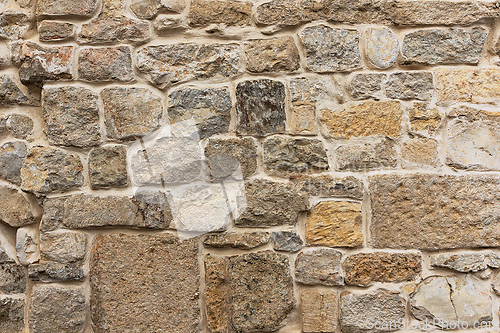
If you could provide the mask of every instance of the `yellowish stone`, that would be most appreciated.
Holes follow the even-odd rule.
[[[438,142],[434,139],[429,138],[415,137],[404,142],[402,148],[403,168],[409,168],[423,166],[437,167],[439,165]]]
[[[324,291],[308,290],[301,293],[303,330],[304,333],[327,332],[336,332],[337,320],[336,321],[337,314],[336,301],[337,293],[334,291]]]
[[[316,103],[297,103],[293,102],[292,105],[292,115],[291,126],[290,130],[291,134],[298,134],[307,135],[316,134],[316,123],[315,119],[316,113]]]
[[[429,109],[425,103],[421,102],[418,102],[414,104],[414,107],[409,111],[410,125],[410,130],[415,132],[424,133],[430,135],[434,134],[439,127],[441,123],[443,116],[441,112],[436,108]]]

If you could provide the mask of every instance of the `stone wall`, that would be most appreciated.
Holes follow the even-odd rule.
[[[2,0],[0,12],[0,332],[63,333],[131,333],[384,332],[425,328],[445,329],[456,328],[492,333],[499,330],[500,260],[500,2],[473,0],[100,0]]]

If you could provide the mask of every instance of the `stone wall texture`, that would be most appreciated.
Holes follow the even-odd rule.
[[[483,333],[500,332],[500,1],[487,0],[0,0],[0,333],[372,333],[452,330]]]

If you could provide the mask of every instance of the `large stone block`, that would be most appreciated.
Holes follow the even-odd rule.
[[[255,140],[251,138],[232,138],[228,139],[210,139],[205,149],[205,156],[207,157],[211,175],[214,179],[224,179],[231,177],[234,179],[241,179],[241,177],[249,177],[255,173],[257,168],[257,148]]]
[[[332,333],[336,332],[337,324],[337,293],[334,291],[324,291],[308,290],[302,292],[301,296],[302,308],[302,313],[303,333],[315,333],[319,332],[324,333]]]
[[[399,52],[399,41],[396,35],[388,28],[384,28],[380,29],[369,29],[366,33],[365,37],[366,41],[365,54],[369,62],[374,66],[381,69],[386,69],[393,66],[396,63]]]
[[[37,1],[36,14],[40,16],[44,15],[53,16],[61,16],[72,15],[84,17],[89,17],[93,16],[95,11],[97,10],[98,0],[83,0],[76,2],[72,0],[41,0]]]
[[[188,18],[190,26],[195,27],[206,27],[212,24],[223,24],[227,26],[245,26],[251,24],[252,8],[253,4],[249,1],[223,0],[192,0],[189,9]]]
[[[78,69],[79,79],[92,82],[113,81],[117,81],[128,82],[134,80],[134,73],[132,67],[131,48],[126,46],[122,46],[120,47],[86,48],[80,49],[78,57]]]

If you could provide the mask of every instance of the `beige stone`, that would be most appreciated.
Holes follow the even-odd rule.
[[[316,103],[300,103],[296,102],[292,104],[290,133],[297,135],[310,135],[316,134]]]
[[[244,48],[247,61],[247,70],[254,73],[273,72],[292,72],[296,70],[300,67],[300,59],[299,52],[295,43],[293,37],[279,37],[277,38],[250,40],[244,44]]]
[[[420,134],[430,135],[434,135],[440,126],[441,122],[443,118],[443,114],[439,110],[438,108],[429,108],[426,103],[422,102],[415,102],[409,112],[410,125],[409,130]]]
[[[242,26],[249,25],[251,21],[252,7],[252,2],[248,1],[222,0],[193,0],[191,2],[188,17],[190,25],[194,27],[205,27],[214,24],[224,24],[228,26]]]
[[[438,167],[440,164],[440,160],[438,150],[439,143],[435,139],[422,137],[414,137],[403,142],[401,150],[402,160],[402,166],[405,168],[432,167]]]
[[[206,236],[203,242],[205,246],[209,247],[220,248],[227,248],[250,249],[255,248],[266,244],[270,242],[270,237],[269,233],[265,232],[239,233],[229,232],[228,233],[211,235]]]
[[[332,333],[336,332],[337,322],[337,309],[336,305],[337,293],[334,291],[324,291],[308,290],[302,292],[301,297],[302,307],[302,311],[303,333],[315,333],[319,332],[324,333]]]
[[[224,333],[228,332],[229,324],[229,308],[230,304],[229,299],[229,285],[227,281],[228,277],[227,270],[227,262],[226,258],[215,258],[209,255],[205,257],[205,296],[207,315],[207,323],[212,333]]]

